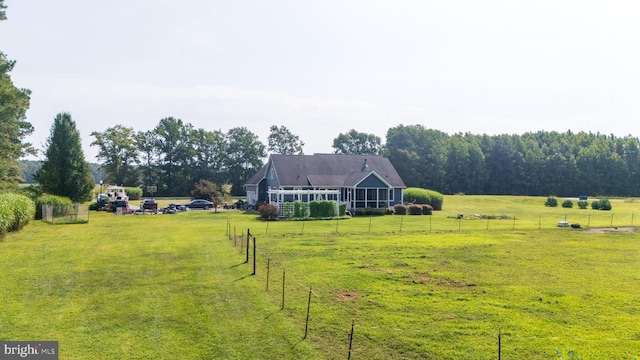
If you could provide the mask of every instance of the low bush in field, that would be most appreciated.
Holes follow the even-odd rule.
[[[586,209],[588,207],[589,203],[589,202],[585,200],[581,200],[577,202],[578,207],[581,209]]]
[[[553,196],[549,196],[546,201],[545,204],[545,206],[550,207],[556,207],[558,206],[558,202],[557,198]]]
[[[64,210],[73,206],[73,202],[69,198],[55,195],[46,194],[41,196],[36,200],[35,213],[35,219],[42,219],[42,205],[53,205],[58,213],[54,213],[54,216],[63,216],[67,214],[61,213],[65,211]]]
[[[564,208],[572,208],[573,206],[573,202],[570,200],[568,199],[563,201],[562,206]]]
[[[13,193],[0,194],[0,238],[9,231],[19,231],[33,219],[35,214],[35,206],[33,201],[29,198],[27,196]]]
[[[279,211],[277,207],[275,205],[268,203],[263,203],[258,209],[261,218],[265,219],[270,220],[278,219],[279,215]]]
[[[404,198],[411,203],[416,204],[427,204],[432,206],[433,210],[442,210],[444,196],[440,193],[436,191],[421,188],[409,187],[404,190]]]
[[[593,201],[591,204],[592,209],[597,210],[611,210],[612,206],[609,200],[607,199],[599,199],[601,200]]]
[[[395,214],[402,215],[406,215],[408,212],[408,208],[406,205],[400,204],[398,204],[394,206],[394,210]]]
[[[424,204],[422,206],[422,214],[427,215],[432,215],[433,209],[432,205]]]

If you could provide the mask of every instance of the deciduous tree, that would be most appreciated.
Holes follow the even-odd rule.
[[[135,165],[138,161],[138,146],[137,148],[134,129],[120,125],[117,125],[102,132],[93,131],[90,135],[96,138],[91,144],[91,146],[97,146],[99,150],[97,158],[102,160],[102,170],[107,174],[106,183],[122,184],[125,186],[135,186],[139,185],[139,172]]]
[[[284,126],[280,126],[272,125],[270,128],[270,134],[268,137],[268,152],[277,154],[288,155],[302,155],[303,153],[304,142],[302,142],[298,136],[290,132],[289,129]]]
[[[333,141],[334,154],[348,154],[363,155],[367,154],[374,155],[379,155],[382,151],[381,138],[373,134],[369,134],[357,131],[353,129],[346,133],[340,133]]]

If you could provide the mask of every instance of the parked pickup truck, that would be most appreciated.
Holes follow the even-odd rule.
[[[154,199],[144,199],[141,203],[140,207],[142,211],[146,211],[157,212],[158,208],[158,204],[156,200]]]

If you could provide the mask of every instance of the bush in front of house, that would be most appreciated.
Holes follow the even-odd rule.
[[[24,195],[13,193],[4,193],[0,195],[0,239],[8,232],[21,230],[25,226],[34,218],[35,212],[35,204],[30,198]]]
[[[408,212],[408,207],[405,205],[401,204],[397,204],[394,206],[394,210],[395,214],[400,215],[406,215]]]
[[[404,190],[404,198],[407,202],[415,204],[427,204],[432,206],[433,210],[442,210],[444,196],[440,193],[436,191],[420,188],[413,187],[409,187]]]
[[[433,209],[434,208],[430,205],[426,204],[422,204],[422,214],[427,215],[432,215]]]
[[[408,207],[408,214],[411,215],[422,215],[422,205],[418,204],[410,204]]]
[[[313,201],[309,203],[310,217],[313,218],[330,218],[336,216],[335,210],[336,204],[334,201]]]
[[[307,217],[308,209],[307,203],[301,202],[295,202],[294,205],[294,217],[297,218],[305,218]]]
[[[578,207],[581,209],[586,209],[588,207],[589,203],[589,202],[585,200],[581,200],[577,202]]]
[[[285,219],[289,219],[294,217],[295,215],[295,206],[293,202],[285,202],[283,205],[283,215]]]
[[[386,209],[380,208],[358,208],[354,209],[354,215],[357,216],[381,216],[386,214]]]
[[[261,219],[272,220],[278,219],[279,215],[279,211],[277,207],[275,205],[268,203],[262,203],[258,209]]]
[[[558,201],[556,197],[554,196],[549,196],[546,201],[544,205],[548,207],[557,207],[558,205]]]
[[[56,213],[54,213],[54,216],[64,216],[66,211],[73,206],[73,202],[69,198],[55,195],[45,194],[36,199],[35,219],[42,219],[42,205],[52,205],[56,209]]]
[[[572,208],[573,206],[573,202],[570,200],[568,199],[563,201],[562,206],[564,208]]]
[[[339,205],[339,216],[345,216],[346,214],[346,204],[343,204]]]

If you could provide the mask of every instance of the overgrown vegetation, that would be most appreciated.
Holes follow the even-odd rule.
[[[26,196],[14,193],[0,193],[0,239],[2,239],[7,232],[18,231],[25,227],[34,217],[35,213],[35,206],[32,200]]]
[[[64,212],[69,208],[73,206],[73,202],[69,198],[61,196],[53,195],[49,194],[45,194],[37,198],[35,205],[35,219],[42,219],[42,205],[51,205],[60,212],[53,215],[55,216],[64,215]]]

